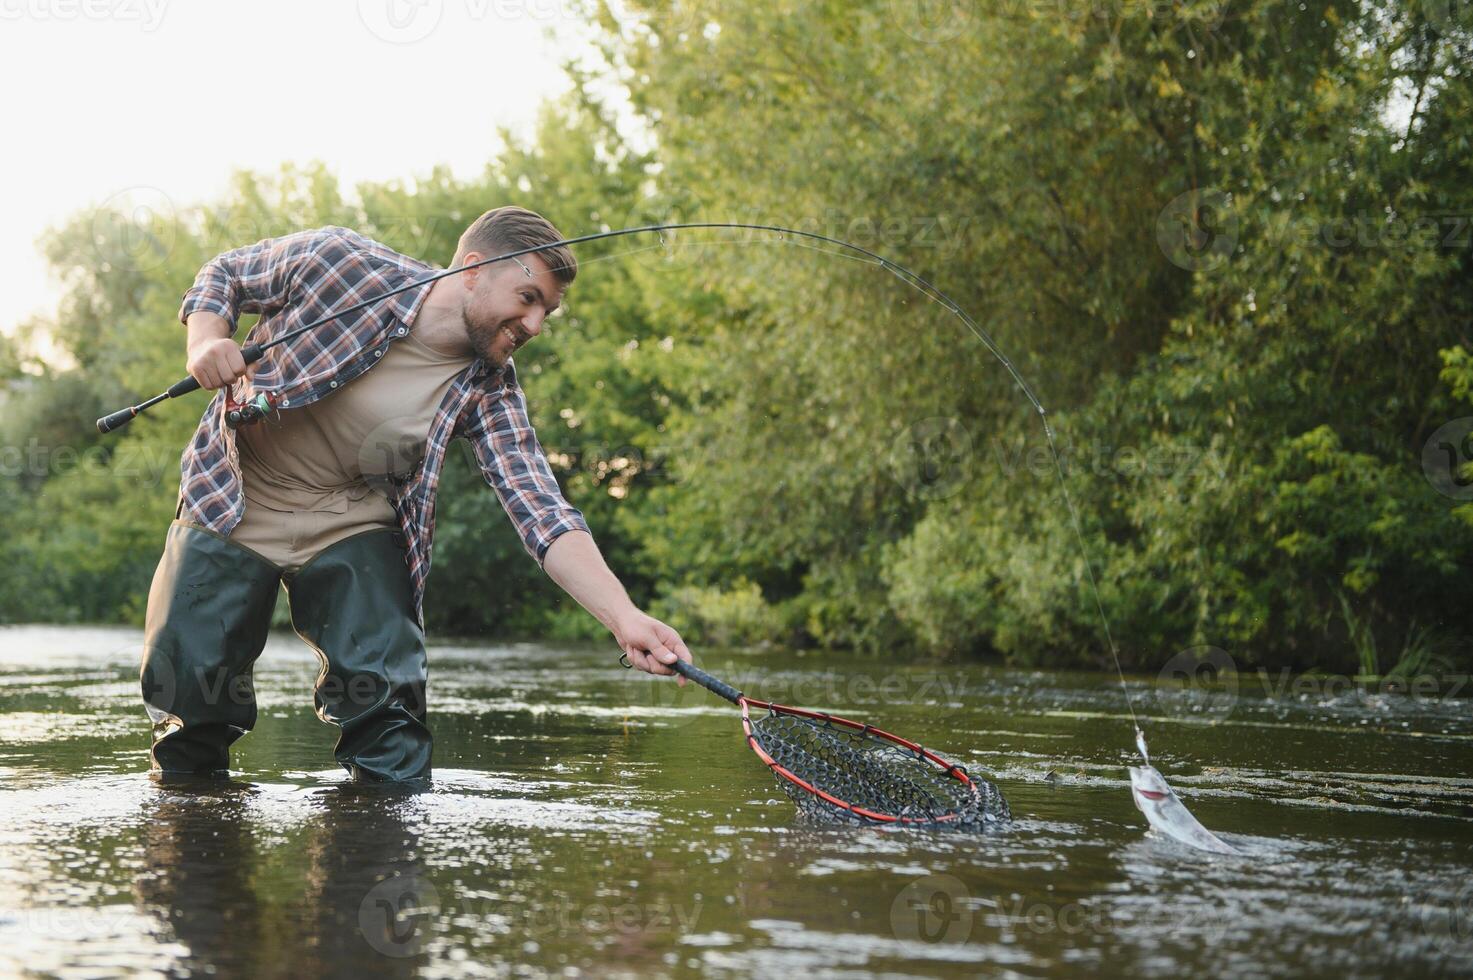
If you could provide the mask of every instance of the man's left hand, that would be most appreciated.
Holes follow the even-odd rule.
[[[672,666],[678,659],[691,664],[692,656],[676,630],[660,621],[637,610],[625,620],[617,624],[614,630],[615,638],[634,666],[649,673],[660,675],[676,675]],[[677,683],[684,685],[686,679],[680,676]]]

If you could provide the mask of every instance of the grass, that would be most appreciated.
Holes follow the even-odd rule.
[[[1342,591],[1338,595],[1350,645],[1355,652],[1359,667],[1357,680],[1407,679],[1423,675],[1438,668],[1443,662],[1442,654],[1447,644],[1444,636],[1429,627],[1419,627],[1412,623],[1390,668],[1383,673],[1381,669],[1381,654],[1375,634],[1368,619],[1357,615],[1346,595]]]

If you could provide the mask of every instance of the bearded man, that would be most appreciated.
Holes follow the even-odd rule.
[[[205,388],[218,389],[183,456],[179,503],[149,595],[142,672],[143,698],[153,726],[152,769],[163,775],[228,773],[230,745],[253,728],[257,714],[250,672],[264,646],[279,587],[285,583],[293,627],[321,659],[314,699],[317,715],[340,729],[334,755],[356,780],[421,780],[432,773],[423,603],[430,562],[436,494],[447,447],[454,437],[465,438],[526,548],[553,580],[608,629],[636,668],[666,676],[691,655],[675,630],[639,610],[607,566],[580,512],[565,501],[531,426],[511,356],[538,335],[578,274],[567,246],[555,246],[420,284],[437,269],[340,226],[266,240],[219,255],[202,267],[179,312],[188,332],[187,372]],[[562,240],[557,228],[535,212],[510,206],[487,211],[463,233],[453,260],[456,267]],[[412,288],[311,329],[248,367],[233,336],[241,313],[261,314],[248,339],[262,344],[327,315],[412,283]],[[236,426],[231,391],[261,420]]]

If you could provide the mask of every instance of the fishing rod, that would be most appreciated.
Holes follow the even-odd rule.
[[[1098,612],[1136,734],[1137,746],[1148,763],[1144,738],[1135,714],[1118,653],[1103,608],[1082,533],[1079,517],[1068,491],[1048,412],[1012,362],[984,329],[946,293],[916,272],[867,248],[831,236],[775,225],[740,222],[680,222],[649,225],[592,233],[525,248],[443,270],[333,312],[270,341],[242,347],[242,356],[247,365],[255,363],[271,348],[290,341],[323,324],[358,311],[396,295],[468,270],[562,246],[569,246],[639,234],[656,234],[665,245],[664,232],[704,229],[733,229],[777,233],[781,242],[791,235],[794,239],[820,242],[846,250],[836,253],[819,247],[820,252],[851,258],[858,257],[891,273],[958,317],[1006,369],[1038,414],[1056,464],[1061,488],[1083,556]],[[179,381],[161,393],[141,403],[117,411],[97,420],[97,428],[103,433],[115,431],[158,403],[199,390],[201,385],[191,376]]]
[[[292,340],[321,325],[360,310],[391,297],[462,272],[554,248],[641,234],[657,234],[665,245],[664,232],[704,229],[733,229],[776,233],[783,242],[790,236],[839,247],[843,253],[821,248],[815,250],[842,257],[861,258],[887,271],[941,305],[959,319],[1003,365],[1039,415],[1058,473],[1061,492],[1068,508],[1103,631],[1126,700],[1126,704],[1136,736],[1136,745],[1146,765],[1150,766],[1144,735],[1135,713],[1133,703],[1086,548],[1078,512],[1067,489],[1067,483],[1047,411],[1013,363],[979,324],[941,289],[914,271],[869,249],[828,235],[775,225],[738,222],[683,222],[649,225],[598,232],[524,248],[441,271],[338,310],[265,343],[247,345],[241,350],[246,365],[256,363],[269,349]],[[96,421],[101,433],[114,432],[156,404],[200,389],[200,384],[191,376],[180,381],[142,403],[119,410]]]
[[[1049,428],[1044,407],[1012,363],[983,329],[944,292],[916,273],[868,249],[830,236],[780,226],[732,222],[696,222],[659,224],[599,232],[524,248],[448,269],[384,292],[327,315],[265,343],[250,344],[242,348],[243,361],[248,366],[260,360],[269,349],[293,340],[323,324],[361,310],[391,297],[465,271],[562,246],[569,246],[630,235],[656,233],[664,240],[663,232],[700,229],[739,229],[771,232],[819,241],[840,247],[868,259],[919,290],[959,317],[1007,369]],[[119,429],[150,408],[166,400],[183,396],[200,389],[200,383],[190,375],[142,403],[121,409],[97,420],[98,431],[105,434]]]

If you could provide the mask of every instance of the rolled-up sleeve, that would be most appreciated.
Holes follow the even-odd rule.
[[[202,310],[218,314],[227,320],[233,335],[241,313],[269,313],[286,305],[294,282],[316,258],[324,245],[340,239],[346,229],[328,227],[264,240],[223,253],[210,260],[200,270],[191,288],[185,293],[179,313],[181,323],[187,323],[190,314]]]
[[[505,385],[499,396],[487,395],[474,406],[464,419],[463,432],[471,445],[484,478],[497,495],[529,554],[542,566],[547,550],[558,536],[573,530],[590,531],[582,514],[565,499],[531,425],[522,391],[516,382],[514,368],[508,364]]]

